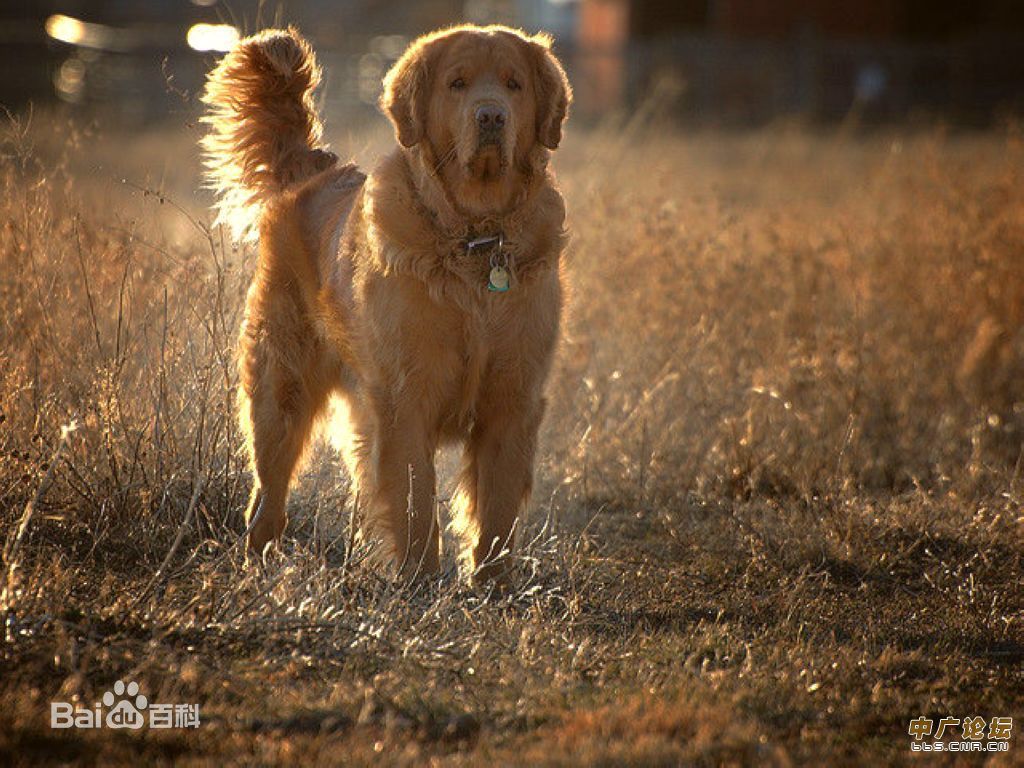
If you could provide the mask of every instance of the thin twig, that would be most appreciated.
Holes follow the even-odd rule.
[[[178,529],[174,542],[155,574],[147,585],[131,604],[129,610],[134,609],[142,600],[160,581],[163,577],[167,568],[181,544],[198,502],[206,481],[205,472],[197,478],[193,493],[183,520]]]
[[[61,427],[61,435],[49,465],[33,497],[26,505],[15,535],[9,541],[5,548],[3,560],[7,567],[3,592],[0,595],[0,608],[5,612],[9,610],[12,604],[15,573],[18,567],[17,558],[18,551],[33,516],[39,504],[49,487],[65,446],[71,433],[77,429],[77,422]]]

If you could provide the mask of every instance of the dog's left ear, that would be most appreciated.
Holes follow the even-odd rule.
[[[420,40],[411,45],[385,76],[383,83],[383,92],[380,98],[380,106],[394,125],[398,141],[405,147],[411,147],[420,142],[425,135],[427,95],[427,72],[426,57],[428,41]]]
[[[537,138],[543,146],[553,150],[559,146],[562,134],[562,125],[567,117],[569,106],[572,100],[572,90],[565,72],[560,62],[551,51],[552,38],[542,32],[528,40],[535,62],[535,86],[537,105]]]

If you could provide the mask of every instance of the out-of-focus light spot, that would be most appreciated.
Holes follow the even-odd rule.
[[[62,14],[56,14],[49,17],[45,23],[45,31],[51,38],[69,44],[93,48],[104,48],[110,44],[112,37],[112,31],[103,25],[85,22]]]
[[[60,14],[49,16],[45,24],[45,28],[48,35],[53,38],[60,41],[75,44],[79,43],[84,36],[85,24],[79,20]]]
[[[408,39],[401,35],[385,35],[372,38],[369,45],[370,51],[392,60],[398,59],[408,45]]]
[[[375,104],[380,94],[382,79],[386,69],[386,62],[379,53],[367,53],[360,57],[358,64],[358,86],[360,99],[364,104]]]
[[[54,79],[54,84],[59,96],[66,101],[76,102],[80,100],[84,89],[85,79],[85,65],[83,61],[77,58],[72,58],[64,61],[55,74]]]
[[[220,52],[230,51],[240,37],[238,30],[231,25],[198,23],[192,26],[188,31],[186,40],[189,46],[196,51],[205,52],[215,51]]]

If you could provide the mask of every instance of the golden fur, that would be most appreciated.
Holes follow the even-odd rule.
[[[241,420],[247,432],[256,482],[247,514],[250,551],[261,553],[285,528],[287,491],[314,424],[333,394],[346,402],[353,443],[344,451],[370,533],[382,537],[394,562],[405,575],[437,572],[440,553],[434,457],[440,443],[459,440],[465,446],[454,520],[475,575],[487,579],[506,571],[517,518],[530,493],[537,433],[544,409],[543,389],[556,345],[562,301],[559,261],[565,243],[564,206],[546,162],[559,143],[572,91],[547,39],[504,28],[463,26],[434,33],[414,42],[385,78],[381,106],[394,124],[398,145],[367,178],[352,165],[340,166],[320,143],[320,124],[310,98],[320,76],[310,47],[294,30],[270,30],[241,41],[210,75],[205,95],[212,132],[202,143],[213,186],[219,193],[219,216],[241,232],[257,227],[260,251],[241,336]],[[504,294],[487,290],[492,254],[468,250],[469,240],[501,233],[512,285]]]

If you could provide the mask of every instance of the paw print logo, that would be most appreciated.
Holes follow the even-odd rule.
[[[148,701],[146,697],[139,693],[139,685],[133,681],[126,684],[119,679],[114,686],[113,691],[107,691],[102,698],[103,703],[108,709],[106,717],[106,725],[110,728],[122,728],[141,729],[146,721],[143,712],[148,707]]]

